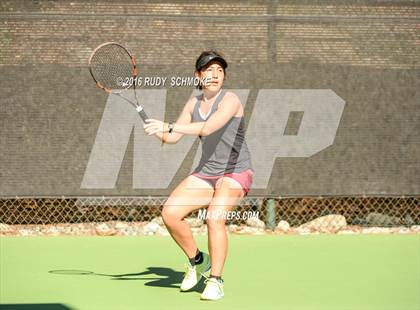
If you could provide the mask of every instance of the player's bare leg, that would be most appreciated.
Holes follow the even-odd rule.
[[[188,224],[183,220],[188,214],[209,204],[213,198],[214,190],[210,184],[194,176],[190,175],[185,180],[181,182],[171,194],[165,203],[162,212],[162,216],[164,223],[172,237],[188,257],[194,257],[196,253],[197,247],[190,228]]]
[[[228,212],[233,210],[244,194],[241,185],[234,180],[228,177],[222,177],[216,184],[216,188],[214,196],[208,208],[208,213],[210,216],[207,221],[208,231],[208,244],[211,260],[211,268],[210,277],[207,281],[206,287],[201,297],[203,299],[210,300],[214,300],[222,298],[224,294],[223,289],[223,283],[221,276],[227,254],[228,242],[227,233],[225,227],[226,218],[223,214],[223,212]],[[222,215],[212,218],[211,214]]]
[[[191,175],[184,180],[174,191],[166,202],[162,214],[163,219],[172,237],[182,249],[188,257],[188,262],[186,265],[186,271],[180,287],[180,291],[187,291],[193,288],[210,268],[210,259],[209,255],[198,250],[190,228],[187,223],[183,220],[188,214],[201,207],[209,205],[214,193],[213,187],[205,181]]]

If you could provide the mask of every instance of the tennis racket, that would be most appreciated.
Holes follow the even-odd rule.
[[[127,49],[120,44],[113,42],[106,42],[95,48],[89,59],[89,69],[97,87],[107,92],[108,93],[117,95],[133,105],[144,122],[148,117],[143,108],[139,103],[135,89],[137,79],[138,71],[135,59]],[[134,93],[135,102],[123,96],[122,92],[132,89]]]

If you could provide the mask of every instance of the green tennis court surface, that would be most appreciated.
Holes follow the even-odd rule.
[[[225,299],[215,302],[199,301],[201,285],[196,291],[180,293],[178,288],[184,271],[184,257],[170,237],[0,237],[1,280],[0,285],[0,308],[21,309],[17,305],[28,305],[22,309],[335,309],[420,309],[420,235],[322,235],[300,236],[240,236],[234,235],[229,237],[230,243],[229,254],[224,273],[225,287]],[[206,249],[206,237],[197,238],[201,249]],[[81,270],[93,273],[87,274],[78,274]]]

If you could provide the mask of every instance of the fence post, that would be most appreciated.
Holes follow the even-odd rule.
[[[272,199],[268,199],[266,206],[266,227],[273,230],[276,226],[276,221],[275,204],[275,200],[271,198]]]

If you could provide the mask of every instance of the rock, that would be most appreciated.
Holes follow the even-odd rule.
[[[131,222],[130,224],[122,222],[117,222],[115,225],[115,229],[117,230],[119,234],[126,236],[135,236],[142,235],[144,234],[142,226],[139,226],[139,224],[135,222]]]
[[[124,236],[132,236],[137,235],[135,230],[130,227],[131,228],[127,228],[119,230],[119,233]]]
[[[265,234],[265,230],[262,228],[246,226],[240,226],[236,231],[235,233],[240,234],[245,234],[260,235]]]
[[[414,232],[409,229],[410,228],[405,227],[403,227],[399,229],[398,230],[396,233],[403,234],[409,234]]]
[[[160,225],[154,222],[150,222],[144,226],[144,230],[143,230],[146,235],[152,235],[154,234],[161,228]]]
[[[302,225],[298,227],[293,231],[295,232],[302,235],[306,235],[311,234],[311,229],[307,227],[303,227]]]
[[[327,215],[315,219],[299,226],[299,228],[306,228],[312,230],[320,231],[325,232],[331,232],[331,230],[335,231],[346,228],[347,227],[347,223],[345,217],[341,215]]]
[[[338,231],[337,234],[356,234],[356,232],[352,230],[340,230],[342,231]]]
[[[168,236],[170,235],[167,229],[159,226],[159,228],[156,232],[155,234],[157,235],[164,236]]]
[[[399,225],[401,224],[401,220],[399,218],[390,216],[384,214],[372,212],[373,213],[369,213],[366,217],[366,222],[371,226],[392,226]]]
[[[101,223],[101,224],[95,226],[95,230],[98,235],[103,236],[109,236],[114,235],[118,232],[116,230],[111,228],[105,223]]]
[[[205,235],[207,232],[207,226],[203,226],[201,227],[192,227],[191,229],[192,233],[194,236],[201,235]]]
[[[120,230],[125,230],[130,226],[126,224],[127,223],[121,222],[117,222],[115,225],[115,229]]]
[[[370,227],[368,228],[363,228],[361,231],[362,234],[375,234],[379,233],[388,234],[392,231],[391,230],[390,228],[378,227]]]
[[[0,224],[0,233],[7,233],[12,231],[12,229],[9,225],[1,223]]]
[[[143,230],[144,227],[143,226],[139,226],[129,225],[127,228],[121,231],[121,234],[127,236],[140,236],[145,235],[144,231]]]
[[[264,235],[266,234],[265,229],[260,228],[256,228],[258,229],[254,231],[253,234],[254,235]]]
[[[278,231],[284,232],[288,232],[290,228],[290,224],[287,221],[281,220],[278,224],[275,230]]]
[[[414,225],[410,227],[410,230],[413,232],[420,233],[420,225]]]
[[[52,227],[47,228],[45,233],[49,235],[56,236],[60,235],[60,230],[56,227],[52,226]]]
[[[18,232],[20,236],[29,236],[33,235],[33,232],[29,229],[20,229]]]
[[[246,225],[253,228],[259,228],[264,229],[265,227],[265,223],[257,218],[255,217],[251,217],[246,220]]]
[[[156,223],[161,226],[165,226],[163,220],[163,219],[160,215],[159,217],[153,218],[151,222]]]
[[[185,220],[191,228],[196,227],[200,227],[204,224],[203,220],[196,218],[185,218]]]
[[[237,231],[238,227],[238,225],[234,224],[229,224],[227,228],[228,232],[233,233]]]

